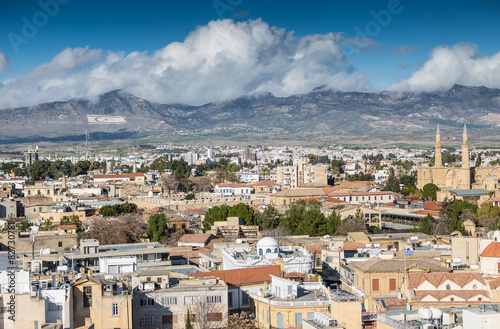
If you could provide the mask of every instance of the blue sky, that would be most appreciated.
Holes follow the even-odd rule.
[[[272,72],[276,69],[276,77],[255,78],[228,92],[215,92],[215,100],[263,90],[266,86],[279,95],[297,92],[307,92],[307,88],[323,81],[332,88],[343,90],[378,90],[387,89],[420,91],[440,77],[429,77],[429,72],[445,63],[456,63],[457,69],[474,60],[467,72],[455,73],[456,68],[450,65],[440,75],[452,75],[451,81],[440,81],[429,85],[437,89],[456,83],[500,87],[500,81],[487,75],[489,69],[498,69],[496,58],[489,60],[500,51],[500,3],[494,0],[456,1],[391,0],[387,1],[271,1],[245,0],[141,1],[47,0],[35,1],[1,0],[0,23],[0,49],[4,55],[0,62],[0,97],[4,91],[21,98],[23,86],[33,86],[33,92],[50,87],[51,91],[25,102],[34,102],[56,100],[52,95],[67,95],[56,90],[54,83],[74,89],[67,96],[95,96],[101,89],[78,85],[77,76],[88,80],[95,76],[96,65],[108,62],[110,53],[125,57],[134,51],[146,52],[139,65],[148,62],[148,72],[158,72],[158,66],[169,66],[170,55],[161,64],[152,58],[156,52],[175,42],[184,43],[190,33],[218,19],[231,19],[245,24],[249,20],[258,20],[270,28],[276,27],[294,33],[293,40],[283,46],[279,40],[284,35],[275,35],[274,46],[285,50],[302,41],[306,44],[288,53],[284,58],[298,58],[311,52],[315,54],[285,70],[278,70],[276,66],[283,65],[283,58],[264,59],[274,62]],[[196,79],[196,72],[177,72],[171,75],[162,71],[157,85],[148,87],[142,94],[158,101],[179,101],[193,104],[208,101],[213,91],[201,84],[191,93],[177,92],[164,99],[156,89],[170,87],[165,81],[174,78]],[[67,48],[87,48],[80,63],[49,80],[43,66]],[[228,76],[218,68],[205,74],[221,83],[221,89]],[[357,45],[353,48],[349,44],[358,41],[359,31],[369,39],[367,47]],[[204,38],[217,35],[224,39],[223,27],[208,29]],[[127,78],[126,83],[118,82],[110,85],[131,89],[136,78]],[[39,19],[37,31],[26,34],[25,22],[34,23]],[[308,41],[312,35],[327,36],[329,32],[335,34],[335,40],[329,37],[315,42]],[[27,105],[14,99],[4,103],[0,102],[0,107]],[[57,12],[46,15],[40,2],[49,5],[49,12],[57,2]],[[253,51],[268,53],[274,51],[265,44]],[[200,62],[196,68],[199,72],[207,58],[197,52]],[[113,67],[113,74],[118,74],[117,69],[129,74],[124,62],[119,68]],[[255,34],[247,29],[247,43],[253,44],[252,38]],[[328,71],[333,79],[320,74],[327,67],[335,67]],[[289,83],[294,76],[309,83]],[[206,90],[206,96],[197,99],[192,96]],[[306,75],[305,70],[318,70],[317,74]],[[315,51],[318,44],[327,46],[319,52]],[[433,52],[441,48],[437,57],[432,59]],[[52,63],[51,72],[58,71],[56,64]],[[335,45],[341,46],[341,54],[336,53]],[[266,27],[252,26],[252,32]],[[184,67],[185,63],[175,63],[173,67]],[[244,65],[250,71],[255,69],[252,65]],[[231,37],[244,37],[237,32]],[[234,27],[235,31],[244,27],[239,25]],[[239,66],[230,66],[234,71]],[[100,54],[91,51],[100,50]],[[478,74],[484,78],[475,78]]]

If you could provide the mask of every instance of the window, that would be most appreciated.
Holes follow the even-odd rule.
[[[207,303],[212,304],[221,303],[222,301],[222,297],[220,296],[207,296]]]
[[[164,324],[168,324],[177,323],[177,316],[172,314],[168,315],[163,315],[162,318],[162,323]]]
[[[200,301],[200,297],[198,296],[187,296],[185,297],[184,298],[184,304],[189,305],[195,304],[199,302]]]
[[[451,296],[450,301],[454,301],[454,297],[452,297]]]
[[[222,313],[208,313],[207,316],[207,318],[209,322],[216,321],[222,321]]]
[[[157,283],[160,284],[162,283],[162,278],[160,277],[157,278]]]
[[[301,326],[302,324],[302,313],[296,313],[295,316],[295,326]]]
[[[151,277],[147,277],[146,280],[146,281],[151,282],[151,280],[152,282]]]
[[[482,298],[480,297],[479,296],[478,301],[482,301]]]
[[[231,307],[229,308],[233,307],[233,292],[228,292],[228,307]]]
[[[396,291],[396,279],[392,278],[394,279],[389,279],[390,292],[391,291]]]
[[[375,291],[379,291],[379,279],[372,279],[372,290]]]
[[[175,297],[164,297],[163,300],[163,304],[164,306],[173,305],[177,305],[177,298]]]
[[[58,242],[58,247],[62,247],[62,242]]]
[[[112,316],[118,316],[119,314],[118,303],[112,303]]]
[[[267,248],[266,251],[266,253],[271,253],[271,249],[269,248]]]
[[[155,317],[153,316],[144,316],[140,318],[140,324],[143,325],[150,325],[155,324]]]
[[[242,293],[242,305],[247,305],[249,304],[248,297],[248,292],[244,291]]]
[[[155,304],[155,303],[154,299],[150,298],[146,298],[144,299],[140,299],[140,306],[143,307],[150,306],[154,306]]]
[[[269,325],[269,310],[267,310],[266,313],[266,321]]]
[[[84,307],[91,307],[92,305],[92,287],[90,286],[87,286],[83,287],[83,301]]]
[[[308,320],[313,320],[314,318],[314,314],[315,313],[311,312],[309,313],[308,314]]]
[[[286,288],[288,288],[288,293],[289,295],[292,294],[292,288],[294,288],[290,285]]]
[[[473,286],[474,291],[475,290],[479,287],[475,284]]]
[[[450,290],[451,289],[449,284],[446,285],[446,290]]]

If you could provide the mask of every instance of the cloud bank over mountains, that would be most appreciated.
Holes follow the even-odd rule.
[[[426,92],[451,88],[454,84],[458,84],[472,86],[484,86],[494,88],[500,88],[500,52],[490,57],[478,57],[475,45],[459,43],[453,46],[438,46],[431,51],[429,58],[410,78],[394,84],[389,88],[390,90],[403,91]]]
[[[179,103],[197,105],[259,92],[271,92],[279,97],[308,92],[321,84],[340,91],[368,91],[372,85],[368,76],[358,72],[344,48],[362,41],[364,50],[369,40],[346,39],[342,33],[319,34],[296,37],[291,31],[271,26],[259,19],[240,22],[229,20],[212,21],[193,30],[183,42],[174,42],[152,53],[142,52],[107,52],[89,47],[64,49],[49,62],[38,66],[23,76],[12,78],[0,83],[0,108],[28,106],[46,102],[76,98],[92,98],[110,90],[123,89],[139,97],[162,103]],[[490,57],[478,57],[474,45],[458,44],[453,46],[440,46],[433,50],[428,61],[408,79],[392,85],[389,89],[399,91],[427,91],[449,88],[455,83],[467,85],[484,85],[490,87],[500,87],[500,53]],[[9,61],[0,50],[0,73],[8,67]],[[410,52],[415,49],[406,47],[400,53]]]

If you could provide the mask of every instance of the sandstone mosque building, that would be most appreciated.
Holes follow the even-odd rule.
[[[468,135],[466,125],[464,123],[462,149],[462,162],[461,167],[444,166],[442,162],[442,147],[440,130],[438,125],[436,133],[435,154],[435,161],[433,167],[417,167],[417,188],[422,189],[427,183],[432,183],[438,186],[440,189],[437,196],[438,201],[442,201],[447,197],[453,199],[464,199],[481,203],[490,196],[490,191],[497,192],[499,184],[499,167],[471,167],[470,163]]]

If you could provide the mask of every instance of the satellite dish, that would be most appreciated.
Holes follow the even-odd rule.
[[[428,308],[422,308],[418,310],[418,314],[421,319],[426,320],[430,320],[432,317],[432,311]]]
[[[439,309],[435,307],[432,307],[429,309],[432,313],[432,319],[440,319],[442,315],[442,311]]]

